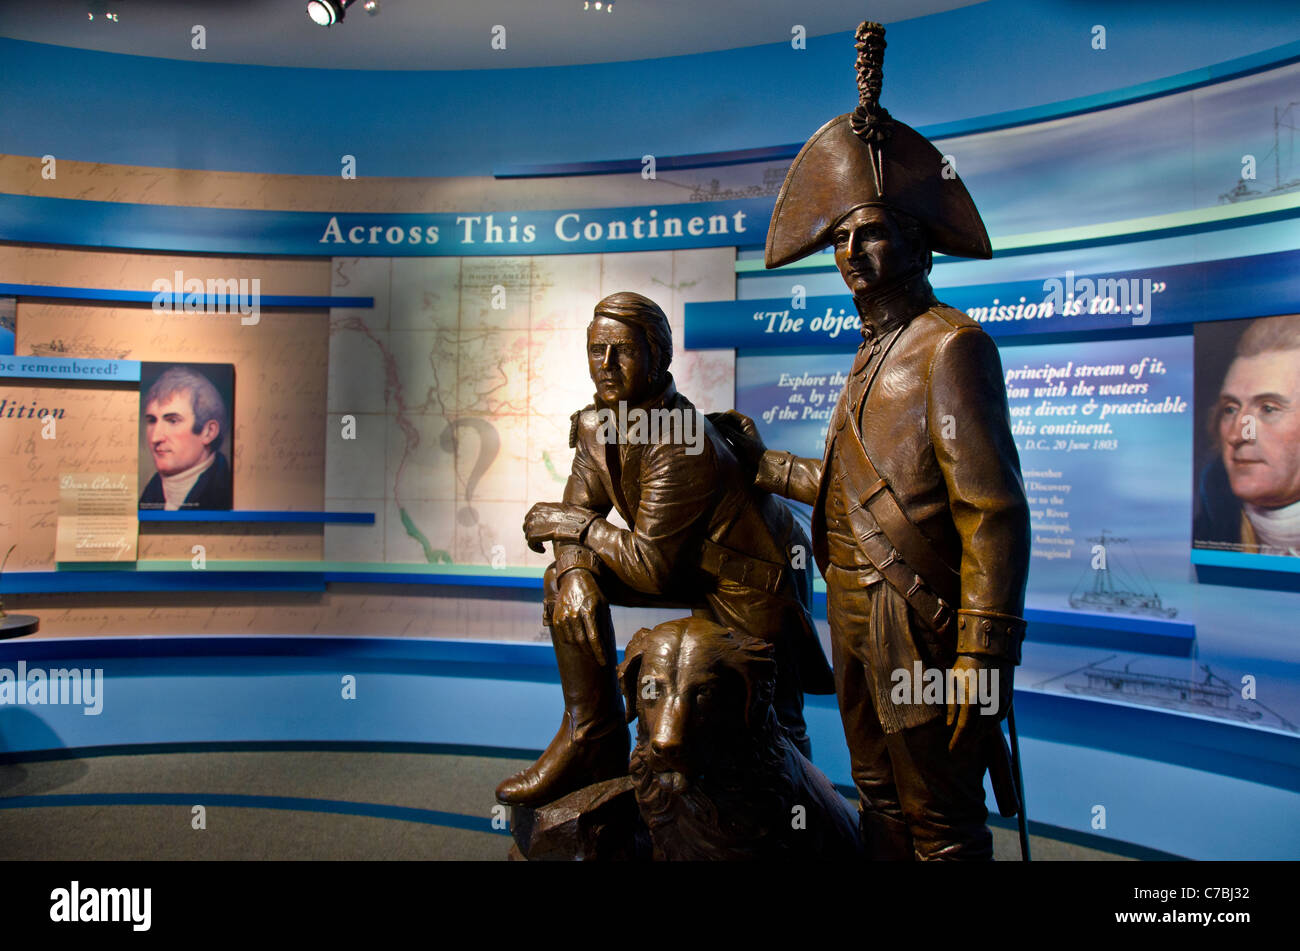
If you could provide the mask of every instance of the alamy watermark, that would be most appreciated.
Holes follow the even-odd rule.
[[[945,705],[951,702],[962,704],[973,703],[979,706],[982,715],[997,716],[1000,704],[999,671],[997,667],[970,669],[962,671],[939,668],[924,668],[919,660],[913,663],[912,668],[896,668],[891,675],[892,689],[889,697],[896,705],[921,704]]]
[[[0,666],[0,705],[82,705],[84,715],[93,716],[101,714],[103,706],[103,669],[58,668],[49,670],[28,667],[25,661],[18,661],[17,670]]]
[[[629,408],[625,401],[619,401],[616,410],[606,407],[598,410],[599,427],[596,435],[602,445],[621,444],[646,445],[665,443],[685,445],[687,455],[700,455],[705,439],[702,415],[696,409],[664,408],[645,409],[638,407]]]
[[[254,325],[260,321],[260,278],[209,278],[205,281],[199,278],[185,278],[182,271],[176,270],[173,278],[157,278],[150,288],[156,293],[151,306],[158,313],[241,313],[241,324]]]
[[[79,881],[73,880],[67,888],[56,888],[51,891],[50,921],[58,923],[130,923],[135,932],[150,931],[152,889],[148,887],[132,887],[106,888],[83,887]]]
[[[1096,315],[1130,314],[1134,326],[1144,326],[1150,323],[1152,310],[1152,294],[1164,290],[1165,282],[1154,282],[1148,278],[1086,278],[1076,279],[1073,271],[1067,271],[1064,281],[1054,277],[1043,282],[1043,290],[1049,293],[1044,302],[1050,302],[1055,312],[1065,316],[1078,316],[1086,313]]]

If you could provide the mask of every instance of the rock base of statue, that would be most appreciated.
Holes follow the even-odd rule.
[[[652,859],[652,848],[647,830],[640,817],[630,775],[587,786],[550,803],[536,807],[514,806],[511,810],[511,829],[514,841],[508,857],[514,861],[647,861]]]

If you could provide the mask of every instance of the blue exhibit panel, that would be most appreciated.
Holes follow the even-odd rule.
[[[1001,342],[1047,335],[1117,333],[1137,336],[1199,322],[1293,313],[1300,305],[1300,251],[1290,250],[1252,256],[1128,270],[1109,273],[1045,273],[1041,279],[977,285],[945,286],[937,292],[944,302],[968,314]],[[801,308],[793,308],[790,297],[685,304],[685,345],[688,349],[735,348],[751,353],[774,349],[851,353],[861,340],[856,312],[850,295],[806,297]],[[1300,221],[1295,221],[1296,237],[1300,240]]]
[[[17,378],[65,381],[86,381],[102,383],[140,383],[140,361],[85,358],[44,357],[25,355],[2,355],[0,359],[0,378]]]
[[[1027,624],[1026,640],[1032,641],[1132,651],[1169,656],[1190,657],[1195,654],[1196,628],[1192,623],[1118,615],[1026,608],[1025,617]]]
[[[102,672],[95,698],[79,705],[19,704],[0,691],[0,731],[6,752],[17,756],[50,750],[107,747],[299,742],[452,745],[516,751],[540,751],[553,736],[562,704],[551,648],[541,645],[491,645],[478,642],[297,637],[154,638],[29,640],[0,643],[0,669],[75,668]],[[1022,690],[1016,701],[1030,814],[1033,821],[1192,858],[1293,858],[1300,853],[1300,826],[1292,820],[1300,808],[1300,738],[1144,709]],[[808,719],[817,762],[843,789],[851,786],[847,753],[833,697],[809,698]],[[355,676],[356,700],[341,699],[343,676]],[[1105,829],[1093,827],[1097,805],[1105,807]]]
[[[1209,567],[1243,569],[1264,572],[1277,572],[1287,574],[1300,574],[1300,557],[1294,557],[1194,548],[1191,552],[1191,562],[1196,565]]]
[[[172,206],[43,197],[0,193],[0,240],[29,243],[248,255],[345,256],[395,257],[589,253],[762,245],[774,202],[772,198],[601,208],[500,211],[489,209],[424,213],[314,212]],[[313,302],[296,306],[348,306],[328,298],[303,298]],[[147,292],[123,291],[130,296]]]
[[[36,593],[128,591],[135,592],[184,591],[322,591],[326,588],[324,574],[307,572],[195,570],[185,571],[141,571],[130,568],[75,567],[69,563],[56,571],[6,572],[0,582],[0,593]]]

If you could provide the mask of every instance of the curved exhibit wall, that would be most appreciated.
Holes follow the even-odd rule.
[[[853,351],[852,304],[825,258],[765,274],[757,251],[789,158],[672,166],[671,156],[797,142],[831,114],[825,89],[850,93],[846,34],[809,42],[808,69],[777,77],[787,44],[648,63],[473,74],[327,74],[345,122],[286,107],[305,71],[177,63],[0,42],[30,95],[5,97],[0,166],[0,300],[13,357],[0,356],[0,419],[10,460],[0,514],[15,550],[0,584],[8,609],[40,615],[41,634],[0,646],[0,663],[104,669],[103,713],[56,705],[0,706],[0,749],[23,755],[56,748],[334,741],[540,749],[552,734],[559,693],[539,614],[541,557],[527,550],[517,526],[530,503],[559,496],[569,464],[569,414],[590,400],[583,337],[592,303],[613,290],[637,290],[661,302],[673,325],[677,385],[705,412],[736,405],[759,420],[768,444],[817,455],[825,429],[820,409]],[[901,119],[930,129],[977,199],[996,248],[993,262],[937,259],[932,277],[940,297],[981,320],[1000,346],[1035,523],[1028,642],[1016,685],[1032,818],[1047,825],[1187,857],[1288,857],[1300,847],[1284,818],[1300,807],[1300,648],[1295,640],[1300,559],[1193,535],[1193,512],[1215,452],[1202,424],[1243,327],[1300,312],[1300,175],[1288,146],[1300,48],[1257,8],[1205,41],[1226,14],[1212,11],[1186,38],[1093,70],[1086,25],[995,2],[891,27],[885,101]],[[134,511],[152,475],[140,390],[170,365],[199,365],[230,402],[230,512]],[[80,476],[124,482],[132,548],[118,562],[84,559],[70,546]],[[134,118],[149,135],[121,136],[72,87],[118,65],[117,96],[162,85],[190,103]],[[990,44],[989,68],[946,98],[917,51],[921,36],[953,47],[979,23]],[[644,150],[630,128],[651,129],[663,172],[491,179],[500,167],[627,158]],[[835,705],[814,698],[808,716],[819,762],[837,784],[851,784]],[[534,134],[500,142],[485,131],[518,83],[535,84]],[[654,91],[592,130],[573,87],[629,88],[641,81]],[[1174,30],[1116,6],[1108,54]],[[677,612],[615,609],[618,639]],[[1075,29],[1087,53],[1059,55],[1032,85],[1022,77]],[[203,118],[219,108],[242,119],[219,149]],[[1225,800],[1240,807],[1213,828],[1199,818]],[[339,155],[358,152],[358,178],[339,176]],[[358,678],[356,702],[339,691],[345,677]],[[391,181],[375,174],[461,176]],[[990,55],[1019,42],[1020,59]],[[766,79],[742,83],[740,63]],[[457,97],[426,96],[428,82]]]
[[[550,646],[297,637],[271,638],[101,639],[0,646],[0,662],[13,666],[15,656],[43,669],[82,663],[89,679],[102,670],[104,689],[97,714],[94,704],[8,707],[0,715],[0,737],[20,761],[68,748],[81,754],[260,748],[355,748],[534,756],[553,736],[559,688]],[[1016,699],[1031,831],[1141,858],[1286,859],[1296,855],[1294,742],[1277,736],[1153,710],[1031,692]],[[834,697],[809,697],[806,714],[816,762],[845,792],[851,790],[848,755]],[[477,817],[491,815],[494,793],[485,787]]]
[[[800,143],[830,116],[853,108],[852,60],[843,58],[852,33],[807,38],[807,49],[793,49],[787,34],[767,46],[646,61],[536,69],[510,69],[508,46],[500,70],[404,72],[294,69],[222,65],[218,37],[212,37],[212,64],[106,54],[0,39],[0,64],[7,94],[0,103],[0,153],[154,167],[337,175],[342,154],[358,155],[361,176],[487,175],[504,166],[682,155]],[[1163,5],[992,0],[950,12],[889,24],[884,104],[920,128],[1045,107],[1125,89],[1151,90],[1170,77],[1195,71],[1202,81],[1212,78],[1206,67],[1263,52],[1296,38],[1285,33],[1294,11],[1290,0],[1263,0],[1235,8],[1203,0],[1180,3],[1175,13]],[[1104,27],[1104,48],[1095,48],[1098,27]]]

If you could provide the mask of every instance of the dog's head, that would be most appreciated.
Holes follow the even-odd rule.
[[[776,673],[772,646],[755,637],[740,633],[703,618],[687,617],[638,631],[629,644],[619,671],[629,721],[638,718],[638,751],[654,773],[674,772],[690,778],[727,759],[736,750],[750,748],[754,729],[764,724],[770,713]]]

